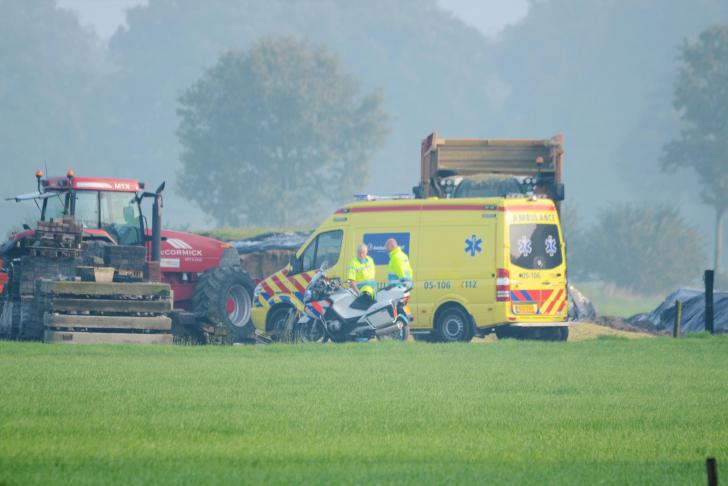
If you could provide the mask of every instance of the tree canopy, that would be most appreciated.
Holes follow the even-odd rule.
[[[0,154],[5,172],[0,184],[3,196],[15,193],[16,170],[28,174],[47,160],[53,173],[72,165],[79,173],[138,178],[153,185],[167,179],[166,222],[200,228],[212,220],[188,200],[186,191],[177,191],[180,145],[176,137],[178,97],[228,50],[247,51],[260,37],[288,34],[326,48],[341,60],[342,69],[359,79],[365,93],[381,87],[384,95],[382,109],[391,115],[390,134],[383,147],[371,156],[369,182],[363,190],[380,193],[405,192],[417,181],[420,139],[434,129],[443,137],[544,138],[563,131],[566,142],[565,174],[569,206],[577,207],[585,222],[594,218],[598,208],[617,200],[677,202],[705,232],[715,220],[703,204],[697,172],[685,172],[681,178],[661,171],[659,160],[665,143],[680,132],[681,120],[671,104],[675,65],[675,48],[685,37],[695,43],[699,33],[711,25],[728,22],[728,2],[715,0],[674,0],[614,1],[550,0],[531,2],[527,16],[494,38],[486,38],[440,7],[438,0],[417,0],[353,2],[346,0],[206,0],[149,0],[129,11],[125,25],[105,44],[53,0],[0,0]],[[18,206],[0,203],[0,229],[18,224]]]
[[[577,271],[584,277],[586,273],[599,280],[611,283],[638,293],[673,290],[676,286],[685,285],[697,279],[701,272],[704,256],[704,242],[696,227],[688,222],[674,207],[665,204],[647,205],[632,203],[620,203],[601,210],[595,222],[585,229],[583,237],[576,248],[576,259],[580,265]]]
[[[378,92],[362,93],[355,78],[344,72],[337,58],[327,51],[287,37],[270,37],[258,42],[247,52],[228,52],[180,97],[178,136],[182,147],[181,159],[183,166],[179,179],[180,190],[222,225],[284,225],[297,224],[321,210],[322,203],[344,201],[365,185],[371,156],[384,142],[386,117],[381,107],[382,99]]]
[[[51,0],[24,1],[0,0],[0,170],[0,224],[4,219],[11,224],[0,226],[4,231],[9,225],[19,226],[25,213],[38,216],[33,208],[3,201],[5,197],[30,191],[35,187],[34,172],[46,166],[61,173],[85,159],[94,141],[88,139],[87,125],[90,108],[89,94],[103,70],[103,49],[94,33],[83,28],[75,15],[68,11],[56,8],[56,2]]]
[[[679,111],[682,124],[680,135],[666,145],[662,165],[667,170],[690,168],[697,174],[702,187],[701,195],[704,202],[716,210],[716,229],[714,267],[720,269],[722,242],[722,223],[728,208],[728,122],[728,25],[714,27],[704,31],[694,43],[685,42],[680,49],[680,65],[674,91],[674,108]]]

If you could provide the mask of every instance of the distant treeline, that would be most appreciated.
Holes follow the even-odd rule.
[[[699,181],[691,171],[664,174],[659,163],[665,144],[676,137],[681,127],[679,114],[672,105],[680,45],[711,26],[728,22],[728,3],[715,0],[678,0],[612,1],[554,0],[534,2],[525,19],[489,40],[437,6],[436,0],[295,2],[285,0],[184,2],[153,0],[128,12],[127,25],[105,43],[81,24],[73,12],[57,8],[55,0],[0,0],[0,179],[0,196],[33,190],[33,170],[46,164],[57,174],[71,166],[79,173],[133,177],[154,184],[166,179],[170,184],[165,215],[169,224],[201,227],[211,222],[176,181],[183,168],[180,157],[184,150],[178,138],[180,97],[229,51],[244,53],[264,37],[285,35],[326,51],[341,61],[341,73],[351,75],[361,94],[380,93],[387,132],[363,159],[368,179],[356,192],[408,192],[417,180],[420,138],[432,130],[451,137],[517,137],[544,138],[563,131],[566,145],[567,206],[578,207],[581,219],[587,227],[605,207],[616,201],[671,201],[680,206],[682,215],[707,236],[716,216],[712,208],[701,203]],[[0,204],[0,230],[5,231],[20,224],[34,212],[4,203]],[[297,215],[272,214],[269,226],[293,220]],[[237,185],[257,184],[255,174],[249,172]],[[317,215],[301,212],[306,224],[316,223]],[[346,195],[333,191],[331,201],[342,200]]]

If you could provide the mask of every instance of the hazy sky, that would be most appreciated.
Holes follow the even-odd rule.
[[[451,11],[464,22],[478,29],[486,36],[495,36],[506,26],[516,22],[525,16],[528,10],[528,0],[438,0],[443,8]],[[124,10],[132,6],[146,3],[146,0],[59,0],[60,6],[77,10],[83,24],[92,25],[101,37],[108,39],[125,20]]]
[[[495,36],[506,26],[517,22],[527,14],[529,6],[528,0],[437,0],[442,8],[451,11],[464,22],[476,28],[486,36]]]
[[[59,0],[58,4],[62,7],[70,8],[78,11],[83,24],[91,24],[102,38],[109,38],[115,32],[117,28],[125,22],[125,9],[140,4],[147,4],[146,0]]]

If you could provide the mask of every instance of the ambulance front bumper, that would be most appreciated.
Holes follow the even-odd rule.
[[[254,306],[251,310],[251,320],[256,329],[263,331],[265,331],[266,325],[266,320],[268,308],[262,307],[258,307]]]

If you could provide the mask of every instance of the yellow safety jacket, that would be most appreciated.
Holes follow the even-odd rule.
[[[408,256],[404,252],[400,246],[391,251],[389,255],[390,259],[389,263],[388,278],[389,283],[398,283],[398,282],[412,285],[413,279],[413,272],[409,262]]]
[[[371,257],[367,256],[363,262],[356,258],[355,258],[349,263],[347,275],[347,279],[355,282],[360,292],[368,293],[373,297],[375,293],[376,285],[376,270],[375,265]]]

